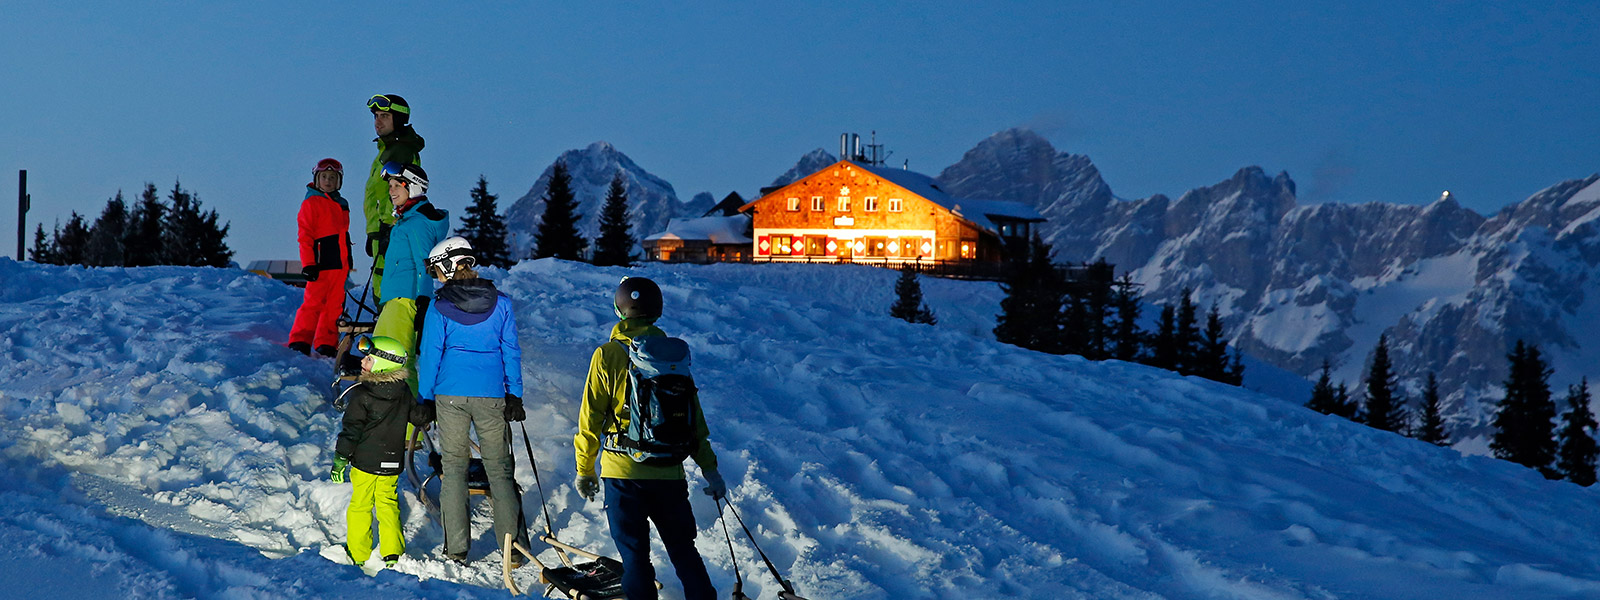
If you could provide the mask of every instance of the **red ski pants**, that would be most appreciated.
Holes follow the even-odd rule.
[[[302,304],[297,312],[289,337],[290,343],[301,342],[311,344],[313,348],[323,346],[338,346],[337,322],[343,310],[348,269],[321,272],[316,281],[308,282]]]

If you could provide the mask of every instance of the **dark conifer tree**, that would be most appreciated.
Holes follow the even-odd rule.
[[[611,180],[602,209],[598,235],[592,263],[598,266],[632,266],[635,258],[632,252],[638,240],[632,235],[628,212],[629,208],[629,200],[622,171],[619,169]]]
[[[58,226],[55,232],[46,233],[41,222],[36,228],[33,244],[29,251],[29,260],[36,263],[45,264],[58,264],[56,248],[56,233],[60,232]]]
[[[175,180],[174,187],[169,191],[167,199],[167,209],[164,216],[161,231],[161,264],[188,266],[193,255],[193,243],[198,227],[192,194],[181,187],[181,181]]]
[[[1567,409],[1560,434],[1557,469],[1562,476],[1576,484],[1587,487],[1596,482],[1596,461],[1600,452],[1594,437],[1596,421],[1590,407],[1591,398],[1585,377],[1577,386],[1569,386],[1567,398]]]
[[[498,213],[497,202],[498,196],[488,192],[486,179],[481,173],[477,184],[470,192],[471,202],[466,209],[459,228],[455,229],[455,234],[466,239],[473,249],[475,258],[478,264],[500,268],[509,268],[514,265],[507,241],[507,230],[503,217]]]
[[[1408,421],[1403,403],[1396,395],[1396,383],[1388,353],[1387,335],[1381,335],[1370,365],[1366,382],[1366,410],[1365,423],[1372,427],[1390,432],[1403,432]]]
[[[1245,366],[1242,360],[1242,352],[1236,348],[1230,349],[1230,356],[1222,382],[1241,387],[1244,379]]]
[[[577,211],[578,204],[571,186],[571,179],[567,167],[559,161],[553,166],[545,197],[545,209],[535,230],[533,258],[555,257],[560,259],[576,261],[583,260],[583,254],[589,243],[578,231],[578,222],[581,216]]]
[[[937,320],[931,310],[924,301],[919,279],[915,271],[908,266],[901,269],[900,275],[895,285],[896,300],[891,309],[891,316],[913,323],[936,324]]]
[[[161,234],[161,253],[163,264],[183,266],[198,266],[227,267],[234,253],[226,245],[225,238],[231,225],[217,223],[220,219],[214,210],[206,211],[197,195],[181,187],[181,182],[175,181],[174,187],[168,195],[169,204],[164,216]]]
[[[83,265],[88,251],[90,231],[82,216],[73,210],[67,223],[56,236],[55,245],[55,252],[56,264],[71,265]]]
[[[201,211],[201,203],[197,195],[193,199],[193,207],[198,217],[196,235],[192,243],[197,257],[192,263],[196,266],[225,267],[230,265],[234,252],[230,249],[225,240],[232,224],[219,223],[220,218],[214,209]]]
[[[1176,315],[1176,327],[1174,331],[1174,344],[1176,348],[1176,357],[1177,369],[1181,374],[1188,375],[1199,374],[1198,353],[1201,343],[1196,308],[1190,297],[1194,291],[1190,288],[1184,287]]]
[[[166,215],[166,207],[161,200],[154,184],[147,183],[132,211],[123,244],[126,266],[148,266],[161,264],[162,239],[161,228]]]
[[[128,213],[126,204],[120,189],[115,196],[109,200],[102,213],[91,229],[90,240],[85,263],[92,266],[124,266],[123,240],[127,226]]]
[[[1156,329],[1151,338],[1151,350],[1148,364],[1158,368],[1175,371],[1178,369],[1180,356],[1176,333],[1177,328],[1176,319],[1176,309],[1171,305],[1162,305]]]
[[[1000,285],[1005,295],[1001,302],[1001,314],[997,316],[996,337],[999,341],[1030,349],[1060,354],[1059,316],[1062,304],[1061,279],[1051,256],[1051,248],[1036,235],[1026,245],[1008,254],[1005,278]]]
[[[1335,415],[1354,421],[1356,421],[1358,405],[1351,397],[1347,385],[1342,382],[1335,387],[1335,400],[1334,404],[1336,409]]]
[[[1552,371],[1546,364],[1537,346],[1518,340],[1508,358],[1510,365],[1508,378],[1504,381],[1505,397],[1499,402],[1493,422],[1495,430],[1489,447],[1496,457],[1539,470],[1551,479],[1557,476],[1551,468],[1557,448],[1553,421],[1556,415],[1548,383]]]
[[[1419,440],[1441,446],[1450,446],[1450,441],[1442,414],[1442,405],[1435,374],[1430,372],[1427,377],[1422,395],[1420,420],[1415,437]]]
[[[1138,324],[1142,309],[1139,295],[1130,275],[1126,275],[1115,284],[1112,296],[1112,303],[1115,309],[1115,322],[1112,328],[1113,349],[1111,354],[1113,358],[1125,361],[1134,361],[1140,358],[1145,336]]]
[[[1103,257],[1091,264],[1086,265],[1082,273],[1083,280],[1076,283],[1079,309],[1082,313],[1083,331],[1080,354],[1091,360],[1104,360],[1111,357],[1115,323],[1113,298],[1115,281],[1114,268]]]
[[[1056,318],[1057,344],[1058,352],[1064,354],[1073,354],[1094,360],[1089,348],[1093,325],[1090,320],[1088,306],[1078,282],[1064,282],[1064,293],[1061,297],[1060,310]]]
[[[1333,415],[1341,412],[1335,388],[1331,381],[1331,365],[1325,358],[1322,364],[1320,377],[1314,385],[1310,399],[1306,404],[1306,407],[1323,414]]]
[[[1215,381],[1226,382],[1229,376],[1229,360],[1228,343],[1225,337],[1225,332],[1218,307],[1213,303],[1207,314],[1205,327],[1196,346],[1196,363],[1193,374]]]

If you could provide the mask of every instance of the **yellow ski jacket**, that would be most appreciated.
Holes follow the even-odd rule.
[[[682,465],[654,466],[638,463],[622,453],[603,451],[601,438],[604,434],[625,431],[630,420],[627,405],[629,360],[625,349],[618,344],[607,342],[594,351],[584,391],[578,424],[579,430],[574,439],[578,475],[595,476],[595,459],[600,459],[600,475],[607,478],[660,480],[683,479],[685,475]],[[696,426],[699,447],[691,456],[704,472],[717,471],[717,459],[708,441],[709,431],[697,399]],[[641,336],[665,336],[664,332],[650,323],[624,320],[613,327],[609,340],[627,343]]]

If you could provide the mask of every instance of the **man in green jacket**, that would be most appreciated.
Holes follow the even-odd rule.
[[[409,122],[411,112],[409,106],[401,96],[393,94],[381,94],[370,97],[367,104],[374,117],[378,154],[372,165],[365,189],[364,210],[366,225],[366,254],[374,259],[372,288],[377,289],[381,286],[388,235],[396,220],[393,211],[394,207],[390,199],[388,183],[383,176],[383,166],[389,162],[420,166],[420,152],[426,143],[414,130]]]
[[[623,345],[645,336],[666,336],[654,323],[662,314],[663,301],[660,288],[650,279],[635,277],[625,279],[614,293],[614,310],[620,321],[612,329],[609,341],[594,350],[584,391],[575,444],[577,467],[576,488],[585,499],[594,500],[604,478],[606,510],[610,531],[624,565],[622,586],[629,600],[653,600],[657,598],[654,568],[650,560],[650,526],[653,522],[684,589],[686,600],[715,600],[715,591],[694,542],[697,530],[689,501],[687,482],[681,461],[675,464],[653,464],[637,461],[626,453],[610,449],[603,438],[614,438],[629,427],[629,354]],[[696,398],[694,409],[694,438],[698,441],[691,455],[709,484],[703,491],[718,501],[726,495],[726,486],[717,469],[717,459],[708,441],[709,431]],[[598,457],[601,468],[598,478],[594,465]]]

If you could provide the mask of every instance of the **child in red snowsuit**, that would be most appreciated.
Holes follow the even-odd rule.
[[[303,302],[297,313],[290,335],[289,347],[304,354],[309,354],[313,346],[319,354],[331,357],[335,355],[338,341],[337,321],[343,309],[346,282],[351,265],[348,204],[337,192],[342,186],[342,166],[336,159],[326,158],[317,164],[298,214],[298,237],[300,257],[307,283]]]

